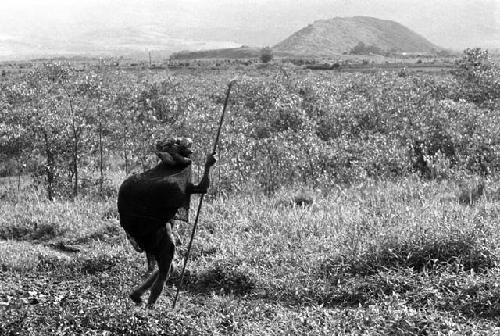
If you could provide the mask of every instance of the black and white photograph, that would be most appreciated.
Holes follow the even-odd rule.
[[[0,336],[26,335],[261,336],[288,335],[500,335],[500,0],[0,0]]]

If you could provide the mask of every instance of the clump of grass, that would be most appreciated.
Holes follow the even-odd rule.
[[[461,185],[458,197],[458,203],[465,205],[474,205],[484,194],[484,182],[481,181],[474,184],[465,184]]]
[[[340,286],[332,286],[324,293],[324,297],[319,300],[322,304],[329,306],[357,306],[363,304],[376,303],[379,299],[396,294],[405,294],[421,287],[410,269],[398,273],[392,272],[383,272],[365,277],[354,277],[350,279],[345,283]]]
[[[477,272],[483,272],[496,266],[498,259],[495,253],[484,244],[482,238],[476,232],[460,232],[442,236],[424,236],[419,240],[415,239],[399,242],[394,238],[378,245],[371,246],[365,251],[356,255],[347,256],[342,255],[327,259],[320,267],[323,274],[336,276],[340,274],[357,275],[371,275],[389,269],[410,268],[418,272],[436,269],[443,266],[452,266],[458,271],[464,271],[473,270]]]
[[[291,191],[281,190],[275,198],[277,199],[276,204],[277,206],[288,207],[305,207],[313,205],[315,201],[315,192],[312,190],[304,188],[296,191],[289,192]]]
[[[81,260],[78,267],[81,272],[87,274],[95,274],[104,272],[109,270],[119,264],[121,259],[116,256],[104,254],[102,254],[89,258],[85,258]]]
[[[115,205],[111,207],[108,207],[103,213],[101,217],[101,219],[106,220],[117,220],[119,219],[119,215],[118,210]]]
[[[442,269],[440,273],[428,274],[419,273],[411,269],[381,271],[374,275],[352,277],[338,283],[328,285],[317,299],[318,303],[330,307],[356,307],[362,305],[375,305],[396,299],[404,299],[405,304],[418,309],[430,307],[438,307],[442,310],[451,311],[460,310],[465,301],[470,301],[471,297],[466,294],[470,285],[463,281],[463,274],[456,274],[452,270]],[[469,282],[476,282],[486,276],[477,274],[469,277]],[[467,300],[460,300],[460,296],[467,296]]]
[[[56,225],[51,223],[47,223],[37,226],[37,227],[33,233],[31,234],[30,239],[37,240],[49,240],[54,238],[60,235],[60,231]]]
[[[12,226],[2,227],[0,229],[0,239],[5,240],[24,240],[24,238],[30,235],[33,230],[33,224],[31,227],[23,225],[10,225]]]
[[[61,235],[65,232],[58,227],[60,226],[55,223],[39,223],[36,221],[29,220],[25,222],[14,223],[13,225],[1,227],[0,230],[0,239],[5,240],[33,240],[44,241],[52,239]]]
[[[120,227],[117,225],[106,225],[98,230],[86,236],[81,237],[74,240],[74,243],[81,244],[85,244],[93,240],[98,241],[111,241],[115,239],[119,236],[120,231]]]
[[[198,246],[194,245],[191,251],[190,258],[190,260],[196,260],[202,257],[209,257],[209,256],[213,258],[217,253],[218,252],[218,248],[214,246]]]
[[[318,300],[321,304],[332,307],[337,306],[348,306],[355,307],[361,305],[375,305],[395,299],[404,299],[405,304],[417,309],[431,308],[461,314],[473,318],[479,318],[497,320],[500,313],[500,288],[498,284],[498,271],[494,271],[484,274],[470,274],[466,276],[445,270],[438,274],[424,275],[407,268],[406,270],[381,272],[365,277],[356,277],[349,279],[340,286],[331,286],[324,294],[323,300]]]
[[[25,241],[5,241],[0,244],[0,269],[4,270],[27,271],[50,268],[54,269],[58,268],[69,263],[71,258],[64,254],[41,245],[34,245]]]
[[[311,196],[304,193],[302,193],[294,196],[292,200],[293,203],[292,204],[299,206],[308,206],[313,204],[314,200]]]
[[[193,284],[196,288],[196,289],[204,292],[209,291],[215,291],[242,296],[249,294],[256,288],[257,284],[256,276],[244,265],[236,261],[221,260],[217,262],[208,270],[198,275]]]
[[[56,271],[59,275],[68,274],[73,272],[74,267],[74,261],[68,256],[62,253],[39,253],[37,256],[37,261],[36,270],[42,272],[49,272]]]

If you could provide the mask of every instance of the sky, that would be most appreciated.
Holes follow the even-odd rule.
[[[161,27],[164,31],[177,37],[198,40],[223,40],[256,46],[274,45],[298,30],[317,20],[330,18],[361,15],[394,20],[422,35],[435,44],[448,48],[461,49],[468,47],[500,48],[500,0],[228,0],[42,0],[0,0],[0,40],[10,38],[35,39],[44,36],[67,41],[78,38],[83,33],[102,30],[120,30],[129,27]]]

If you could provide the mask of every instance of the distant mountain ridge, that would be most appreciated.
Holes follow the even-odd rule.
[[[299,55],[323,55],[340,54],[348,52],[361,42],[367,45],[377,47],[385,51],[416,52],[434,52],[442,49],[408,28],[394,21],[388,20],[383,20],[371,17],[363,16],[357,16],[353,17],[337,17],[330,19],[316,21],[293,34],[273,47],[275,51]]]
[[[41,35],[30,36],[0,37],[0,59],[32,58],[45,56],[50,57],[79,55],[114,56],[142,54],[146,59],[148,51],[152,51],[156,55],[168,56],[172,53],[181,50],[202,50],[218,48],[227,48],[241,46],[233,41],[216,41],[187,39],[179,38],[165,30],[161,25],[143,25],[141,26],[133,26],[116,29],[97,28],[61,38]]]

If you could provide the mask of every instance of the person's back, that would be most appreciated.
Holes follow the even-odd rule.
[[[152,169],[140,174],[136,174],[131,176],[124,181],[120,187],[118,195],[118,210],[121,215],[131,215],[152,217],[168,221],[173,217],[178,209],[188,202],[190,196],[187,192],[191,177],[191,166],[168,166],[162,162]]]

